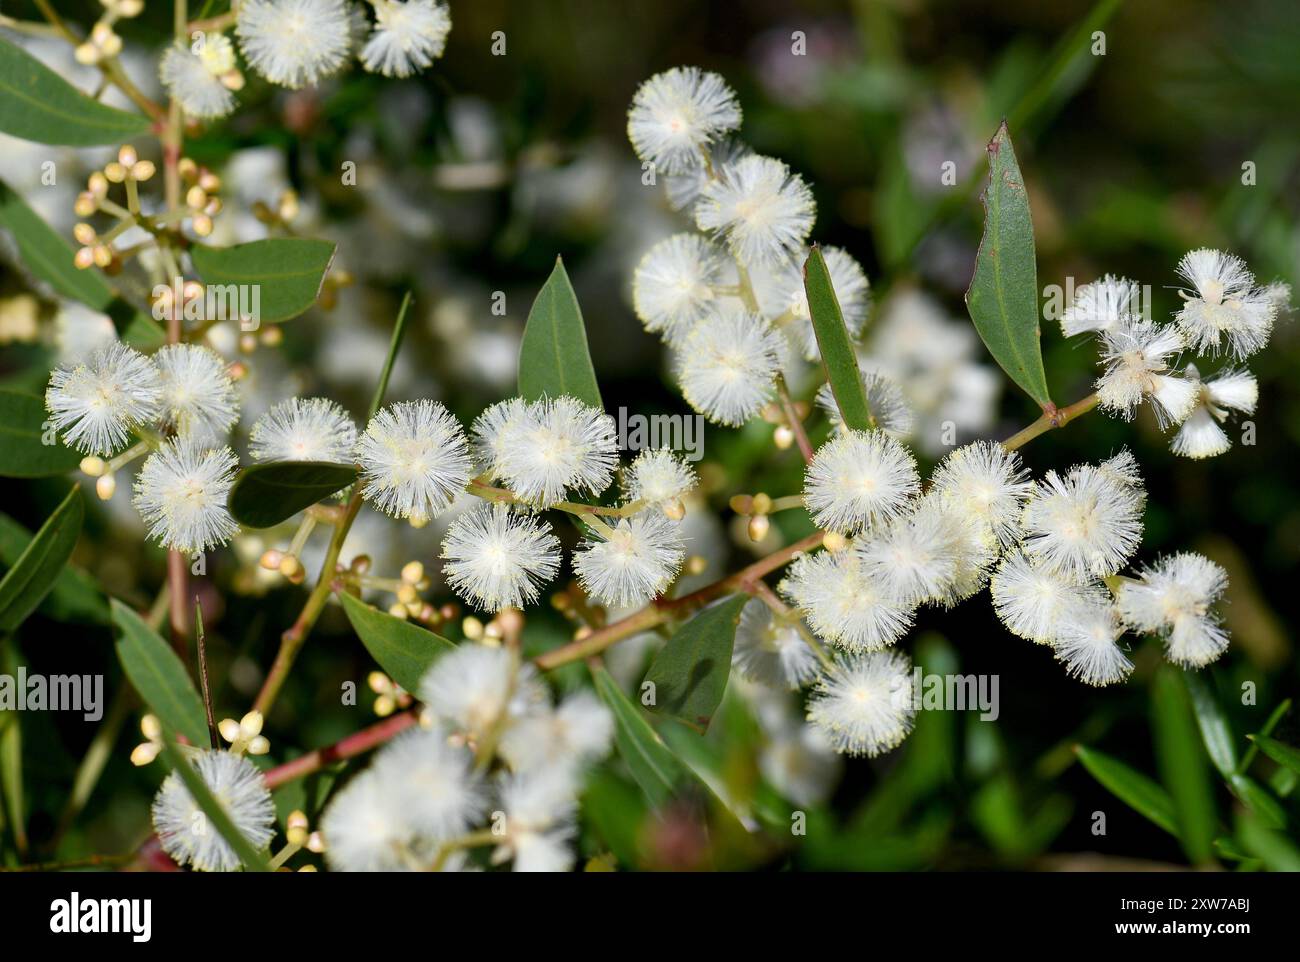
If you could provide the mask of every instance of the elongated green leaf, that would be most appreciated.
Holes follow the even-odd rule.
[[[530,310],[521,344],[518,381],[520,396],[532,402],[544,396],[554,397],[568,395],[594,407],[604,409],[589,351],[583,319],[575,293],[561,260],[557,258],[554,270],[539,292]]]
[[[134,688],[166,727],[180,733],[194,746],[208,745],[206,718],[202,701],[185,667],[172,648],[129,607],[114,598],[111,603],[113,621],[119,632],[116,647],[118,657]]]
[[[735,632],[740,612],[749,599],[741,594],[713,605],[700,612],[678,630],[654,659],[645,680],[654,684],[655,699],[652,709],[672,715],[702,732],[706,730],[725,692],[730,671]]]
[[[271,238],[223,248],[197,245],[190,250],[194,265],[206,285],[233,288],[227,291],[227,312],[233,316],[237,306],[247,306],[252,320],[262,323],[279,323],[300,316],[316,302],[335,252],[335,244],[324,240],[299,238]]]
[[[1195,726],[1190,698],[1175,669],[1165,668],[1157,673],[1153,688],[1153,721],[1157,763],[1162,779],[1173,800],[1181,844],[1190,860],[1198,865],[1212,860],[1216,817],[1205,752]]]
[[[109,619],[108,601],[92,577],[79,567],[67,563],[56,578],[53,587],[39,607],[57,620],[107,625]],[[33,534],[15,520],[0,513],[0,566],[7,570],[12,568],[33,540]]]
[[[263,528],[274,526],[348,486],[357,478],[357,468],[353,465],[318,462],[289,462],[285,461],[253,465],[242,469],[228,496],[228,505],[234,519],[246,527]]]
[[[75,486],[45,522],[0,583],[0,635],[10,633],[20,625],[52,589],[75,547],[82,526],[84,509],[79,488]]]
[[[1238,762],[1231,729],[1209,681],[1197,672],[1185,671],[1183,676],[1207,752],[1218,771],[1225,777],[1230,777],[1236,772]]]
[[[380,667],[404,689],[413,693],[417,691],[421,679],[433,662],[441,655],[455,647],[453,643],[433,632],[381,611],[348,594],[340,594],[343,608],[355,631]]]
[[[633,777],[653,805],[658,806],[667,800],[685,773],[682,765],[634,704],[628,699],[605,669],[599,666],[591,668],[596,691],[614,715],[616,744]]]
[[[0,36],[0,130],[21,139],[52,145],[89,146],[121,143],[148,132],[151,120],[141,115],[126,112],[104,105],[84,94],[16,45]]]
[[[44,425],[48,417],[43,400],[31,395],[0,389],[0,445],[3,445],[4,457],[0,459],[0,476],[24,478],[46,477],[66,473],[76,469],[80,462],[81,455],[61,442],[53,430],[47,430]],[[45,444],[48,437],[53,443]]]
[[[1245,849],[1258,858],[1272,871],[1293,873],[1300,872],[1300,850],[1286,836],[1272,830],[1260,819],[1247,816],[1243,814],[1236,821],[1236,834]]]
[[[1287,822],[1286,811],[1278,800],[1262,786],[1247,776],[1233,772],[1227,779],[1234,794],[1257,815],[1264,824],[1271,828],[1284,828]]]
[[[1261,736],[1271,736],[1277,726],[1290,710],[1292,704],[1291,699],[1284,699],[1274,710],[1254,738]],[[1251,742],[1238,767],[1240,773],[1247,773],[1259,750],[1259,746],[1252,736],[1247,736]]]
[[[16,710],[0,711],[0,800],[4,800],[0,812],[0,826],[7,818],[16,849],[21,856],[25,856],[27,847],[25,803],[22,776],[22,750],[21,713]],[[5,644],[5,639],[0,638],[0,669],[12,677],[17,671],[18,665],[12,643]]]
[[[412,300],[412,294],[408,290],[404,295],[395,322],[385,363],[374,393],[366,421],[372,420],[382,404],[396,359],[405,335],[406,325]]]
[[[974,275],[966,294],[968,310],[977,331],[992,355],[1016,384],[1045,409],[1051,404],[1041,355],[1038,293],[1033,229],[1025,186],[1005,121],[987,147],[991,175],[982,197],[985,209],[985,228],[977,255]]]
[[[673,719],[665,719],[659,728],[661,736],[675,755],[737,821],[746,831],[755,832],[762,826],[775,831],[789,831],[791,808],[765,783],[731,777],[721,743],[712,738],[705,738],[692,728]]]
[[[1170,834],[1177,837],[1178,831],[1172,799],[1163,787],[1119,760],[1098,751],[1077,745],[1076,754],[1084,768],[1105,788],[1130,807]]]
[[[820,248],[814,245],[804,268],[804,282],[812,324],[829,383],[844,424],[851,429],[864,431],[875,427],[875,421],[869,407],[855,352]]]
[[[1270,737],[1263,735],[1250,735],[1250,740],[1267,756],[1290,771],[1300,774],[1300,750]]]
[[[165,339],[162,329],[154,319],[131,306],[117,295],[97,269],[79,270],[73,264],[74,250],[67,240],[54,231],[8,186],[0,181],[0,227],[12,233],[21,261],[36,278],[50,285],[57,294],[79,302],[110,317],[123,340],[135,347],[147,350],[161,345]]]
[[[236,826],[225,808],[216,798],[200,774],[183,755],[174,741],[170,731],[164,729],[162,753],[165,760],[183,781],[191,797],[205,815],[212,826],[230,846],[248,871],[269,872],[274,871],[263,853],[258,851],[248,839]]]

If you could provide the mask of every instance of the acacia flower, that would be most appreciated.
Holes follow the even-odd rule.
[[[775,380],[780,370],[781,336],[762,317],[728,303],[697,324],[690,334],[679,343],[674,355],[674,369],[684,397],[693,408],[715,423],[736,427],[741,426],[758,412],[774,395]]]
[[[528,422],[529,406],[522,398],[516,397],[492,404],[477,417],[471,426],[473,457],[476,467],[489,481],[497,477],[502,456],[509,446],[519,442],[512,440],[511,431]]]
[[[223,78],[235,77],[236,65],[233,44],[225,35],[212,33],[205,36],[202,46],[197,52],[182,43],[173,44],[163,53],[159,67],[160,78],[168,93],[189,116],[201,119],[219,118],[231,113],[236,103],[231,89]]]
[[[1195,407],[1180,427],[1171,444],[1171,449],[1175,454],[1194,459],[1201,459],[1222,454],[1231,447],[1231,441],[1221,426],[1233,411],[1248,415],[1254,412],[1258,398],[1258,385],[1255,378],[1246,370],[1226,369],[1207,379],[1202,380],[1195,365],[1188,364],[1187,375],[1199,388]]]
[[[892,645],[911,627],[914,608],[888,593],[887,587],[868,576],[856,552],[847,550],[836,552],[825,551],[798,557],[779,586],[782,593],[802,614],[816,635],[851,651],[876,650]]]
[[[880,372],[859,367],[859,373],[866,397],[868,408],[879,429],[896,438],[904,438],[911,434],[915,421],[914,414],[897,382],[892,378]],[[831,386],[828,381],[818,388],[815,398],[816,404],[823,410],[831,424],[837,430],[844,430],[843,419]]]
[[[1141,291],[1138,282],[1106,273],[1102,278],[1078,287],[1071,305],[1062,311],[1060,321],[1063,336],[1067,337],[1086,332],[1106,332],[1112,330],[1133,314],[1140,303]]]
[[[639,501],[651,505],[666,505],[687,495],[698,483],[696,472],[686,461],[669,449],[665,448],[644,449],[623,471],[622,484],[625,499],[631,502]]]
[[[629,518],[620,519],[608,533],[596,530],[593,537],[582,542],[574,551],[573,565],[582,588],[607,607],[626,607],[642,604],[664,592],[679,570],[684,558],[684,548],[679,524],[665,517],[661,512],[644,511]]]
[[[443,53],[452,24],[448,6],[435,0],[374,0],[375,26],[359,55],[366,70],[393,77],[406,77],[429,66]]]
[[[770,607],[760,599],[750,599],[742,609],[737,626],[733,651],[733,664],[743,677],[756,683],[779,688],[798,689],[812,680],[818,673],[819,661],[811,647],[793,624],[775,617]]]
[[[1226,346],[1228,353],[1241,360],[1259,351],[1268,341],[1278,309],[1277,301],[1268,288],[1257,286],[1253,275],[1243,260],[1233,255],[1210,249],[1200,249],[1187,253],[1178,264],[1178,272],[1192,286],[1192,290],[1181,292],[1185,302],[1175,321],[1185,334],[1188,344],[1200,353],[1215,355]]]
[[[740,127],[742,113],[733,91],[718,74],[704,71],[697,67],[678,67],[656,74],[642,84],[635,94],[628,113],[627,134],[634,149],[642,160],[653,164],[663,173],[673,173],[701,166],[704,160],[703,152],[713,140]]]
[[[728,261],[716,245],[697,233],[678,233],[658,242],[643,256],[634,273],[633,284],[633,308],[648,332],[661,334],[668,343],[677,343],[714,309],[717,296],[715,290],[727,279]]]
[[[1005,556],[991,577],[990,592],[994,608],[1000,620],[1014,634],[1040,644],[1055,644],[1059,639],[1062,626],[1080,605],[1095,603],[1102,597],[1101,590],[1095,583],[1087,583],[1060,571],[1055,571],[1034,562],[1021,551],[1016,551]]]
[[[1117,642],[1124,631],[1124,625],[1115,606],[1097,594],[1084,603],[1074,606],[1068,617],[1061,621],[1053,646],[1056,658],[1065,664],[1069,675],[1092,686],[1103,686],[1122,681],[1132,672],[1134,666]]]
[[[238,465],[237,456],[227,447],[209,449],[183,438],[165,443],[146,459],[135,481],[134,505],[149,528],[149,536],[164,547],[189,553],[224,544],[240,530],[227,509],[227,499]]]
[[[418,695],[435,717],[443,720],[457,732],[466,734],[476,742],[492,732],[498,724],[507,724],[536,711],[547,703],[547,692],[530,663],[519,664],[515,653],[507,648],[465,643],[439,657],[421,679]]]
[[[544,766],[579,766],[597,761],[608,754],[614,730],[613,716],[596,694],[583,690],[567,697],[558,705],[527,716],[507,730],[499,746],[500,753],[513,770],[521,771]]]
[[[935,469],[931,478],[932,491],[955,511],[975,516],[988,524],[1002,546],[1008,546],[1018,540],[1022,510],[1034,487],[1018,453],[1007,449],[996,442],[978,441],[953,450]]]
[[[899,515],[920,486],[914,456],[896,440],[880,430],[866,432],[850,430],[837,435],[819,448],[805,473],[804,500],[818,527],[848,535],[889,520]]]
[[[219,831],[209,823],[206,815],[193,798],[178,773],[173,771],[166,777],[152,804],[152,821],[162,847],[173,860],[201,871],[234,871],[242,865],[241,860]],[[206,750],[198,753],[192,765],[239,832],[257,849],[264,849],[274,836],[275,806],[261,774],[255,766],[243,756],[222,750]]]
[[[62,433],[64,442],[85,454],[112,455],[125,444],[131,430],[154,421],[158,417],[162,386],[158,369],[151,359],[115,341],[74,364],[57,368],[51,374],[46,394],[46,405],[55,428]]]
[[[1154,322],[1128,318],[1101,334],[1103,345],[1100,362],[1106,368],[1095,384],[1101,407],[1114,412],[1126,420],[1131,420],[1137,407],[1144,398],[1149,398],[1161,428],[1180,423],[1190,412],[1196,397],[1195,388],[1189,380],[1171,369],[1170,358],[1181,352],[1185,345],[1179,329],[1171,325],[1159,325]]]
[[[528,406],[522,417],[511,417],[495,435],[499,451],[495,471],[518,498],[530,505],[548,507],[563,499],[569,488],[596,496],[610,484],[618,459],[616,430],[613,419],[598,409],[567,396],[535,402]]]
[[[862,566],[865,578],[882,589],[885,595],[909,606],[945,598],[955,585],[960,564],[964,555],[967,532],[967,517],[950,509],[939,499],[927,497],[918,501],[910,513],[896,518],[878,532],[858,540],[853,549]]]
[[[362,495],[393,517],[406,518],[417,524],[425,522],[445,509],[470,479],[471,469],[467,440],[460,425],[442,404],[427,399],[414,402],[398,402],[379,411],[356,444],[356,458],[361,467]]]
[[[892,749],[902,742],[911,730],[915,713],[911,661],[903,653],[890,651],[841,656],[830,670],[820,678],[808,704],[808,720],[827,735],[836,750],[842,753],[872,757]]]
[[[1136,630],[1158,634],[1165,641],[1167,658],[1184,667],[1198,668],[1215,661],[1228,648],[1229,638],[1212,606],[1220,599],[1228,584],[1226,570],[1200,554],[1184,552],[1160,560],[1140,572],[1140,581],[1123,581],[1117,593],[1117,606],[1124,621]]]
[[[745,265],[755,268],[771,268],[802,253],[815,220],[815,203],[808,185],[782,161],[758,155],[749,155],[717,171],[716,179],[705,185],[695,208],[696,223],[701,230],[715,232],[725,239],[733,254]]]
[[[569,843],[574,833],[578,787],[574,774],[568,766],[544,766],[502,776],[499,785],[500,805],[505,814],[505,836],[493,854],[493,863],[513,859],[512,870],[519,872],[563,872],[572,868],[574,856]]]
[[[545,522],[512,511],[504,504],[482,504],[459,516],[451,524],[442,545],[443,570],[452,589],[482,610],[495,612],[507,607],[521,608],[536,601],[540,585],[550,581],[558,571],[560,560],[559,542]]]
[[[806,360],[816,362],[822,358],[811,320],[803,274],[805,254],[802,250],[799,256],[789,261],[779,271],[755,277],[754,282],[765,310],[775,317],[788,319],[792,324],[787,330],[792,334]],[[870,283],[861,265],[841,247],[830,246],[821,248],[846,329],[852,340],[857,340],[866,322],[870,307]]]
[[[332,400],[324,398],[305,399],[294,397],[278,403],[256,421],[250,433],[250,454],[256,461],[300,461],[334,463],[348,463],[352,460],[356,443],[356,427],[341,406]]]
[[[292,88],[315,84],[342,67],[351,52],[353,27],[348,4],[343,0],[245,0],[236,9],[236,30],[244,56],[253,68],[273,83]]]
[[[168,344],[159,349],[154,356],[160,375],[162,391],[161,398],[162,418],[179,436],[210,444],[224,438],[238,418],[239,406],[235,387],[223,358],[210,348],[191,344]]]

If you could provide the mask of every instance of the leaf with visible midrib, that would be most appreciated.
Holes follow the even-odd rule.
[[[684,767],[631,701],[626,696],[603,667],[595,666],[591,670],[597,692],[614,715],[616,744],[633,777],[653,805],[659,806],[670,797],[676,785],[685,773]]]
[[[814,245],[804,268],[804,280],[812,325],[834,398],[845,426],[854,430],[866,431],[877,426],[870,410],[857,359],[824,258],[818,246]]]
[[[109,620],[108,602],[95,580],[85,570],[70,563],[65,563],[48,594],[39,607],[49,616],[56,620],[100,624],[107,624]],[[0,514],[0,564],[6,569],[12,568],[32,542],[34,535],[21,524],[4,514]]]
[[[82,526],[84,510],[79,487],[73,486],[69,493],[45,522],[0,583],[0,636],[14,631],[39,604],[53,587],[74,549]]]
[[[735,633],[741,610],[749,599],[747,595],[740,594],[706,608],[677,630],[653,661],[645,680],[654,684],[656,696],[652,710],[667,712],[699,731],[706,731],[713,716],[724,695],[730,672]]]
[[[207,746],[208,738],[206,716],[202,701],[185,667],[175,652],[136,612],[114,598],[111,602],[113,622],[120,631],[115,648],[127,676],[140,696],[165,726],[180,733],[195,746]]]
[[[42,398],[10,390],[0,390],[0,448],[5,453],[0,460],[0,476],[20,478],[33,478],[53,476],[75,470],[80,463],[81,455],[55,438],[52,444],[44,443],[48,415]]]
[[[354,630],[374,659],[395,682],[408,692],[416,693],[423,676],[438,657],[456,646],[452,642],[433,632],[381,611],[344,592],[340,596],[344,610]]]
[[[0,36],[0,131],[22,139],[44,144],[82,147],[87,146],[119,144],[148,132],[151,123],[148,118],[104,105],[81,92],[18,46]]]
[[[1196,727],[1190,696],[1178,677],[1178,670],[1167,666],[1157,672],[1153,686],[1152,711],[1158,772],[1173,801],[1181,841],[1185,852],[1192,862],[1201,864],[1213,860],[1213,841],[1217,818],[1206,755]]]
[[[1005,120],[988,146],[989,180],[982,197],[985,210],[985,224],[966,301],[974,325],[991,354],[1012,380],[1045,409],[1051,404],[1041,354],[1035,244],[1027,194]]]
[[[315,303],[335,253],[335,244],[325,240],[300,238],[270,238],[223,248],[194,245],[190,252],[196,270],[207,286],[235,286],[237,298],[228,298],[226,312],[233,318],[242,300],[251,306],[254,293],[257,298],[257,316],[252,319],[262,323],[279,323],[299,316]]]
[[[269,528],[345,488],[355,480],[358,472],[354,465],[314,462],[282,461],[249,466],[241,471],[228,496],[228,505],[234,519],[242,525],[252,528]]]
[[[1125,803],[1171,835],[1179,836],[1172,799],[1165,789],[1151,779],[1116,759],[1103,753],[1081,746],[1076,746],[1076,753],[1082,765],[1100,784]]]
[[[567,395],[599,409],[604,409],[589,351],[582,314],[574,291],[561,260],[557,258],[555,268],[539,292],[530,310],[521,344],[518,382],[520,395],[527,401],[536,401],[544,396],[555,397]]]

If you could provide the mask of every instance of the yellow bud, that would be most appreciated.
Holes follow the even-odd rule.
[[[98,62],[101,57],[101,53],[98,47],[91,43],[86,42],[77,46],[74,52],[74,57],[78,63],[85,65],[92,65]]]
[[[847,541],[844,536],[836,532],[827,532],[823,538],[823,545],[828,551],[837,552],[844,550],[847,544]]]
[[[156,166],[152,161],[146,160],[142,160],[133,165],[131,169],[131,176],[138,181],[142,182],[150,180],[156,174]]]
[[[401,570],[401,580],[413,585],[418,583],[424,578],[424,567],[420,561],[410,561]]]
[[[204,237],[211,235],[214,228],[212,218],[206,214],[198,214],[193,217],[191,224],[193,231],[197,236]]]
[[[352,571],[358,574],[364,574],[368,572],[372,565],[372,560],[370,556],[365,554],[361,554],[354,557],[350,563],[350,567]]]
[[[396,593],[397,599],[403,604],[408,606],[418,601],[418,593],[415,587],[411,584],[403,583]]]
[[[92,245],[96,243],[98,235],[94,228],[89,224],[83,222],[75,225],[73,231],[73,235],[77,242],[82,245]]]
[[[752,501],[752,513],[758,515],[765,515],[770,513],[773,505],[772,500],[767,494],[761,492],[754,495]]]
[[[486,625],[484,629],[484,637],[488,639],[499,641],[505,636],[501,626],[497,621],[493,620]]]
[[[94,265],[94,250],[90,247],[81,247],[74,256],[74,266],[79,269],[83,270],[88,269]]]
[[[744,494],[732,496],[729,500],[729,507],[734,513],[742,515],[748,515],[752,513],[752,505],[753,499],[750,495]]]
[[[699,555],[692,555],[686,562],[686,570],[689,575],[697,575],[701,574],[707,569],[708,565],[707,559]]]
[[[102,172],[96,171],[89,176],[88,181],[88,192],[97,198],[103,198],[107,193],[109,185],[107,179]]]
[[[120,163],[114,161],[106,165],[104,169],[104,174],[108,181],[112,183],[122,183],[126,179],[127,173],[126,168]]]
[[[100,500],[105,501],[111,500],[115,492],[116,484],[114,473],[107,473],[97,478],[95,487],[96,493]]]
[[[281,220],[286,222],[291,221],[298,216],[299,208],[299,203],[297,193],[291,190],[285,192],[280,199],[278,213]]]
[[[794,440],[794,433],[788,426],[782,425],[775,429],[773,437],[773,441],[776,448],[780,450],[785,450],[791,447]]]
[[[413,529],[421,529],[427,525],[429,519],[422,514],[417,513],[412,515],[408,518],[408,522]]]
[[[142,732],[147,739],[155,741],[161,738],[161,725],[157,717],[152,714],[145,714],[141,719],[140,727]]]
[[[269,740],[264,736],[258,735],[250,740],[247,747],[248,754],[257,755],[263,755],[268,753],[270,748]]]
[[[119,149],[118,162],[124,167],[128,168],[134,166],[139,159],[136,151],[131,145],[124,145]]]
[[[243,89],[245,85],[245,79],[243,74],[237,69],[233,69],[222,74],[219,79],[224,86],[229,90],[237,92]]]
[[[757,515],[750,518],[748,525],[748,533],[751,540],[755,542],[760,542],[768,533],[770,529],[770,521],[767,515]]]
[[[278,569],[281,575],[287,578],[291,578],[298,574],[301,569],[301,565],[297,557],[293,555],[284,555],[279,562]]]
[[[686,510],[685,506],[680,499],[673,499],[663,505],[662,509],[665,516],[671,520],[678,521],[682,520],[686,514]]]
[[[407,610],[405,606],[399,603],[396,603],[389,607],[388,612],[391,616],[405,620],[407,617]]]
[[[179,161],[177,166],[178,172],[185,181],[191,182],[196,178],[198,169],[194,160],[187,157],[182,157]]]
[[[100,244],[93,248],[93,258],[96,265],[102,268],[106,268],[112,263],[113,257],[111,249],[108,246]]]
[[[87,475],[93,477],[98,477],[103,474],[106,466],[102,458],[94,456],[89,456],[82,459],[80,463],[80,470]]]
[[[157,756],[161,749],[161,744],[154,742],[147,742],[138,745],[133,749],[130,756],[130,760],[132,764],[138,767],[144,766],[150,764]]]
[[[218,725],[218,730],[222,738],[228,742],[233,743],[241,736],[240,724],[232,718],[225,718],[220,721]]]
[[[279,567],[284,556],[278,549],[268,549],[261,557],[259,561],[260,566],[265,569],[274,571],[278,571]]]
[[[263,344],[269,347],[275,347],[282,343],[283,337],[282,329],[278,326],[273,325],[265,328],[261,331],[260,338]]]
[[[242,734],[247,738],[252,738],[257,736],[261,733],[264,722],[263,714],[259,711],[254,710],[247,713],[240,719],[239,726]]]
[[[367,683],[371,690],[378,694],[383,694],[391,691],[392,687],[391,679],[385,674],[379,671],[372,671],[367,677]]]
[[[98,208],[94,195],[87,191],[79,194],[74,206],[74,213],[80,217],[88,217],[94,214]]]
[[[326,846],[325,841],[322,835],[318,832],[312,832],[307,841],[306,846],[308,850],[317,853],[325,852]]]
[[[238,344],[239,349],[242,353],[249,354],[253,353],[257,347],[257,340],[256,336],[250,333],[245,333],[240,336]]]
[[[584,640],[593,634],[593,629],[589,626],[584,625],[574,633],[573,640],[578,641]]]
[[[190,207],[196,210],[202,210],[206,204],[208,199],[207,193],[200,186],[196,185],[189,188],[185,196],[185,203]]]
[[[392,714],[396,707],[396,701],[391,695],[385,694],[381,694],[376,700],[373,707],[375,714],[380,717],[386,717]]]
[[[465,637],[474,640],[478,640],[482,638],[484,634],[484,624],[476,617],[471,615],[464,618],[462,622],[462,631]]]
[[[307,864],[300,867],[297,871],[300,873],[314,873],[318,872],[318,868],[315,865]]]
[[[215,193],[220,189],[221,183],[220,178],[211,171],[205,169],[199,171],[198,184],[209,194]]]

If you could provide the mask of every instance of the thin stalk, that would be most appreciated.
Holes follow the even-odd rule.
[[[1096,407],[1099,400],[1098,395],[1094,393],[1064,408],[1052,407],[1046,410],[1040,418],[1001,443],[1009,450],[1015,450],[1042,434],[1053,429],[1061,427]]]

